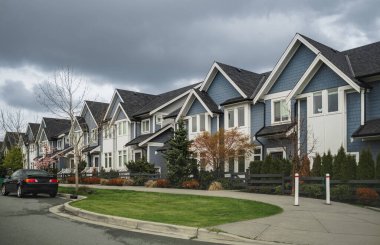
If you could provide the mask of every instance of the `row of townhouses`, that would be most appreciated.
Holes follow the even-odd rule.
[[[189,139],[193,139],[205,130],[213,134],[222,128],[226,130],[234,128],[249,136],[256,147],[253,155],[248,157],[243,156],[230,159],[226,165],[227,170],[238,172],[244,171],[252,160],[261,160],[267,155],[284,158],[289,158],[296,154],[312,157],[317,153],[322,154],[330,150],[334,155],[342,145],[348,153],[356,156],[357,160],[362,149],[369,148],[375,156],[380,153],[380,42],[375,43],[343,51],[336,50],[303,35],[296,34],[271,72],[257,73],[217,62],[213,63],[203,82],[156,95],[124,90],[116,89],[109,104],[85,100],[81,113],[77,116],[75,131],[83,134],[82,159],[87,162],[87,169],[98,168],[124,170],[128,161],[144,158],[155,165],[158,171],[164,174],[166,170],[166,164],[162,153],[173,134],[175,122],[183,118],[187,127]],[[25,158],[25,167],[33,168],[42,161],[53,161],[58,170],[67,171],[73,168],[72,150],[68,135],[70,127],[70,120],[50,118],[43,118],[40,124],[29,123],[26,132],[19,137]],[[2,147],[5,152],[9,139],[12,133],[6,133]]]

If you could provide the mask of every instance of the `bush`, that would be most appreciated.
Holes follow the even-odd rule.
[[[280,184],[278,187],[277,185],[274,189],[274,194],[281,195],[282,193],[282,187]]]
[[[100,184],[100,178],[96,177],[89,177],[81,179],[81,183],[86,184]]]
[[[166,179],[157,179],[156,182],[156,187],[163,188],[165,188],[169,187],[170,184],[168,180]]]
[[[145,182],[146,182],[150,179],[146,176],[135,176],[137,177],[133,177],[132,179],[134,183],[135,186],[144,186]]]
[[[199,174],[199,180],[200,188],[206,190],[213,181],[216,181],[216,174],[212,171],[207,171],[201,170]]]
[[[342,180],[355,180],[356,178],[356,171],[357,165],[355,156],[349,155],[346,156],[346,160],[343,164],[342,171]]]
[[[375,167],[374,162],[372,158],[372,155],[369,149],[365,149],[361,151],[360,156],[359,162],[357,170],[357,175],[358,179],[364,180],[369,179],[374,179],[375,175]]]
[[[337,185],[331,188],[331,198],[332,200],[341,201],[347,201],[351,199],[352,199],[352,190],[349,185]]]
[[[101,179],[100,181],[100,185],[108,185],[109,180],[107,179]]]
[[[314,157],[313,167],[311,173],[312,176],[317,176],[315,177],[323,176],[322,171],[322,161],[321,157],[317,152],[315,159]]]
[[[250,167],[249,165],[250,173],[253,174],[260,174],[261,169],[263,162],[261,161],[254,161],[250,162]]]
[[[85,195],[94,194],[95,192],[94,190],[88,187],[84,186],[80,186],[78,189],[78,194],[81,195]]]
[[[270,186],[263,186],[263,187],[259,189],[259,193],[266,194],[271,194],[272,192],[272,187]]]
[[[242,184],[241,180],[237,179],[225,178],[220,178],[216,181],[220,182],[223,188],[223,189],[230,190],[236,189],[240,189],[244,188],[244,184]]]
[[[123,185],[126,186],[133,186],[135,184],[133,180],[134,179],[129,178],[125,178],[127,179],[124,179],[124,181]]]
[[[379,198],[379,194],[374,189],[370,188],[357,188],[356,191],[356,197],[359,202],[365,204],[370,204],[378,200]]]
[[[106,185],[119,186],[123,186],[124,184],[125,179],[119,178],[115,178],[113,179],[109,179],[107,183],[106,181]]]
[[[219,182],[215,181],[211,183],[208,189],[210,191],[223,190],[222,184]]]
[[[318,198],[322,197],[323,193],[323,187],[319,185],[315,184],[302,184],[304,185],[300,185],[300,192],[304,195],[308,197],[317,198]]]
[[[186,181],[184,181],[181,185],[183,188],[188,189],[198,189],[200,185],[200,184],[197,180],[193,179],[192,180]]]
[[[331,153],[329,149],[327,156],[325,153],[322,157],[322,176],[325,176],[326,173],[329,173],[331,176],[333,172],[332,170],[333,160],[333,155],[332,157]]]
[[[145,185],[143,186],[150,188],[156,187],[157,186],[157,182],[153,180],[149,180],[143,184]]]
[[[116,171],[111,169],[109,172],[107,172],[102,168],[99,173],[99,177],[105,179],[112,179],[117,178],[119,177],[119,173]]]
[[[377,156],[376,164],[376,168],[375,177],[376,179],[380,179],[380,152]]]
[[[141,173],[154,174],[156,171],[154,165],[146,161],[145,158],[142,158],[142,159],[135,161],[129,161],[127,165],[126,163],[126,166],[131,173]]]

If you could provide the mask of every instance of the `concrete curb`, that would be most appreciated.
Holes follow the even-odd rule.
[[[188,239],[196,239],[200,241],[205,241],[217,243],[234,244],[242,244],[253,243],[257,244],[258,241],[253,240],[222,232],[214,232],[206,229],[183,226],[147,221],[138,220],[134,219],[115,216],[100,214],[74,207],[69,204],[74,201],[70,201],[63,204],[62,207],[65,211],[72,215],[88,220],[103,224],[122,227],[133,231],[133,230],[150,233],[156,233],[164,236],[177,237]],[[66,197],[70,195],[65,195]]]

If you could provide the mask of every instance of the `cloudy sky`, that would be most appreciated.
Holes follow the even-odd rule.
[[[173,1],[77,0],[0,0],[0,107],[15,108],[23,108],[28,121],[45,115],[44,108],[36,102],[35,96],[38,91],[38,83],[51,78],[53,73],[63,67],[69,66],[73,68],[77,76],[85,80],[90,90],[88,97],[103,101],[109,101],[115,88],[157,93],[203,80],[214,60],[257,72],[270,71],[297,31],[301,33],[340,50],[351,48],[380,40],[380,2],[376,0],[370,1],[333,1],[329,0],[307,1],[220,1],[193,0],[189,1]]]

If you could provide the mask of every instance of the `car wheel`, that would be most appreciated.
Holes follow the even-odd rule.
[[[53,193],[51,193],[49,194],[51,198],[52,198],[56,197],[57,193],[55,192]]]
[[[19,185],[17,189],[17,197],[22,198],[24,194],[23,193],[21,185]]]
[[[6,187],[3,183],[1,190],[1,192],[3,196],[6,196],[10,193],[6,191]]]

